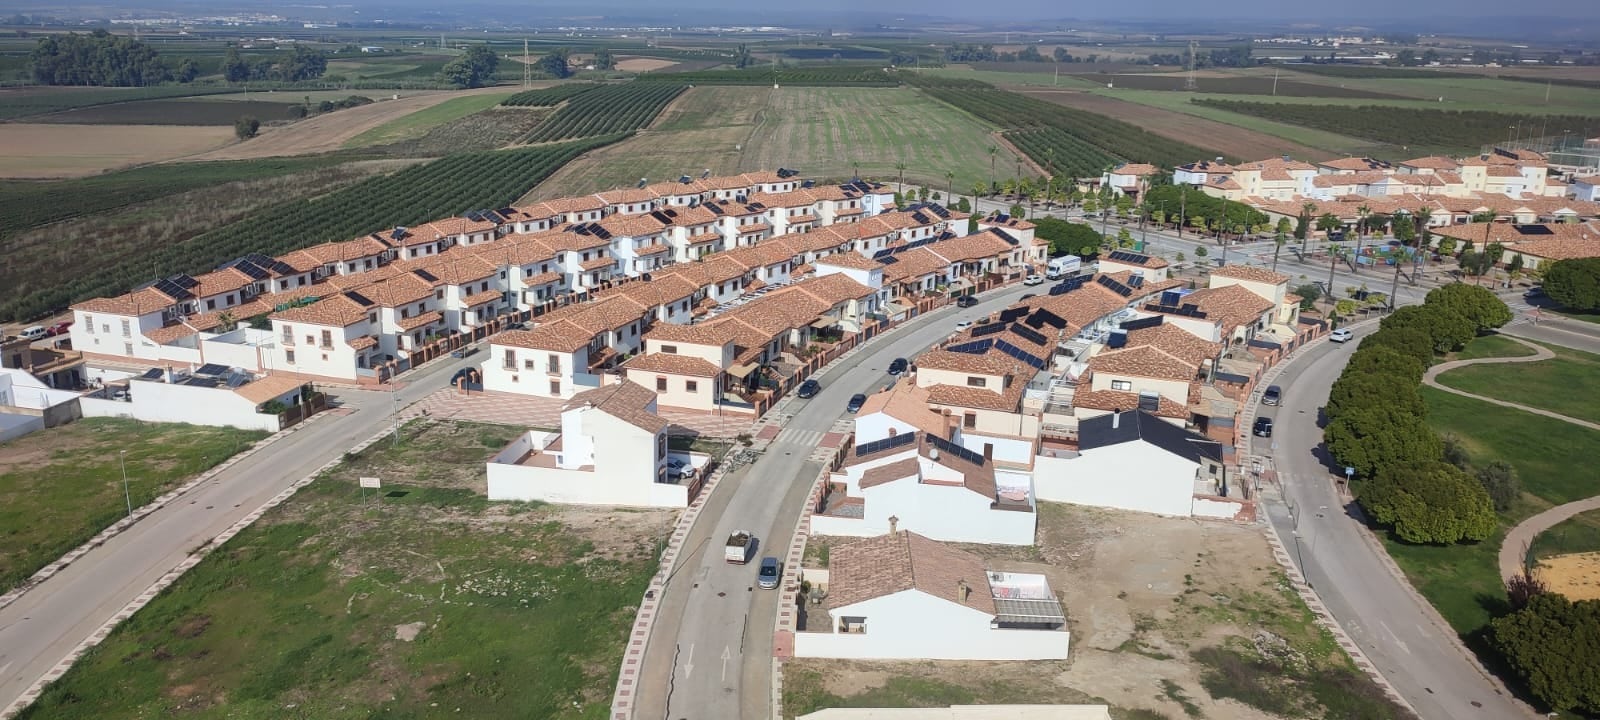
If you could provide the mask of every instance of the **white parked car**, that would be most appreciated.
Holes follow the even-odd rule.
[[[1336,329],[1329,335],[1330,342],[1343,343],[1353,338],[1353,332],[1348,329]]]
[[[675,479],[679,479],[693,477],[696,469],[687,461],[680,458],[669,458],[666,465],[668,476]]]
[[[1031,274],[1024,279],[1023,284],[1029,286],[1036,286],[1042,284],[1045,280],[1043,276],[1036,274]]]
[[[969,320],[964,320],[956,323],[955,327],[957,331],[965,330],[973,325],[973,322]]]

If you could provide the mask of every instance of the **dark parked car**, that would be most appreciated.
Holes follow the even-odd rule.
[[[852,413],[858,412],[862,407],[866,400],[867,395],[858,393],[852,396],[849,400],[846,407],[847,412]]]
[[[978,302],[977,297],[970,295],[965,295],[957,299],[956,305],[961,308],[967,308],[974,307]]]
[[[774,589],[778,587],[780,578],[780,570],[781,566],[777,558],[769,556],[762,559],[759,567],[758,584],[762,589]]]
[[[1027,293],[1021,296],[1020,296],[1019,300],[1026,300],[1037,296],[1033,293]]]
[[[798,398],[805,399],[812,398],[820,392],[821,387],[819,382],[813,379],[809,379],[802,382],[799,386],[796,393]]]
[[[908,361],[904,358],[897,358],[890,363],[887,371],[889,375],[896,376],[905,372],[908,368]]]
[[[1280,387],[1275,385],[1267,387],[1264,393],[1262,399],[1263,404],[1271,406],[1277,406],[1280,404],[1282,395]]]
[[[1523,297],[1528,300],[1532,300],[1545,297],[1545,292],[1541,286],[1537,287],[1534,287],[1524,292]]]
[[[1259,417],[1254,421],[1253,432],[1254,436],[1266,437],[1270,438],[1272,436],[1273,424],[1273,419],[1266,417]]]

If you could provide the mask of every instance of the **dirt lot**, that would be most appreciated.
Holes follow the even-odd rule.
[[[616,69],[625,72],[644,72],[657,71],[672,67],[678,64],[674,61],[656,58],[632,57],[616,61]]]
[[[1163,136],[1214,149],[1230,156],[1252,159],[1288,155],[1301,160],[1316,161],[1334,158],[1333,154],[1295,143],[1276,136],[1181,113],[1088,93],[1065,90],[1018,89],[1017,92],[1062,105],[1098,113],[1131,123]]]
[[[1106,702],[1123,718],[1194,717],[1253,719],[1284,717],[1395,717],[1368,680],[1354,675],[1348,659],[1286,586],[1259,527],[1207,523],[1048,503],[1041,505],[1038,546],[1022,548],[970,545],[962,548],[983,556],[991,570],[1044,573],[1064,604],[1072,636],[1072,658],[1057,662],[874,662],[796,661],[785,666],[785,711],[835,706],[867,694],[882,702],[918,706],[964,702]],[[1351,701],[1331,710],[1331,699]]]
[[[338,150],[350,139],[368,130],[455,97],[471,94],[504,93],[505,88],[480,88],[466,91],[430,91],[402,93],[399,100],[384,100],[371,104],[325,114],[287,125],[263,127],[260,136],[244,143],[238,143],[183,159],[187,161],[232,160],[320,153]]]
[[[88,175],[119,167],[162,161],[202,152],[224,145],[233,139],[233,129],[229,127],[193,127],[150,125],[90,125],[7,123],[0,125],[0,146],[7,149],[0,157],[0,178],[62,178]]]
[[[1542,559],[1536,569],[1537,576],[1547,584],[1551,591],[1562,594],[1572,600],[1600,599],[1600,552],[1566,554]]]

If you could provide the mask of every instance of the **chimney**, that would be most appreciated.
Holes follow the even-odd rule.
[[[1120,416],[1122,411],[1119,407],[1113,410],[1112,429],[1118,429],[1120,426]]]
[[[898,517],[893,515],[888,518],[889,526],[889,533],[893,534],[897,533]]]
[[[965,605],[970,595],[970,588],[964,579],[957,582],[957,601]]]
[[[888,436],[892,438],[896,436],[898,433],[897,429],[891,426],[888,430]]]

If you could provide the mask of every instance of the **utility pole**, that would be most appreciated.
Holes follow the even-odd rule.
[[[532,77],[532,66],[530,60],[528,40],[526,37],[524,43],[522,82],[522,86],[524,89],[531,87]]]
[[[1186,190],[1187,184],[1180,186],[1180,215],[1177,233],[1180,240],[1183,236],[1183,227],[1186,221]]]
[[[1195,76],[1197,48],[1197,41],[1192,39],[1190,40],[1188,52],[1188,63],[1186,80],[1184,89],[1191,92],[1196,91],[1197,87]]]
[[[127,515],[131,517],[132,508],[131,505],[131,493],[129,489],[129,483],[126,468],[125,458],[126,452],[124,449],[119,452],[119,462],[121,469],[125,493],[125,500],[127,508]]]
[[[1330,259],[1330,270],[1327,288],[1327,293],[1329,300],[1329,309],[1331,314],[1335,306],[1336,299],[1334,291],[1334,281],[1336,265],[1339,255],[1337,246],[1330,244],[1328,248]]]

